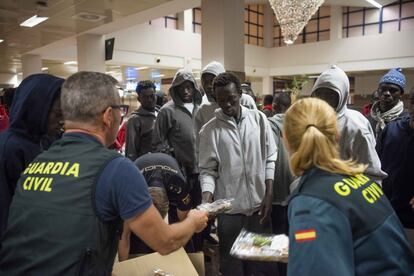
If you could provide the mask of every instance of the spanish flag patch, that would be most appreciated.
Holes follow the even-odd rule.
[[[301,242],[311,241],[316,239],[316,231],[313,227],[312,229],[309,229],[297,231],[295,233],[295,238],[296,242],[300,243]]]

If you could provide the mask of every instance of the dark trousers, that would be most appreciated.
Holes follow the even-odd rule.
[[[271,219],[272,217],[272,225],[273,233],[276,234],[284,234],[288,235],[288,228],[289,230],[288,221],[288,216],[287,214],[288,206],[277,205],[273,205],[272,208]],[[278,267],[279,273],[280,276],[284,276],[287,275],[287,264],[285,263],[278,263]]]
[[[192,208],[195,208],[202,203],[202,195],[201,188],[199,180],[199,174],[191,174],[187,176],[187,181],[191,188],[190,194],[192,203]],[[195,252],[202,251],[203,249],[203,232],[199,233],[195,233],[192,238],[192,240]]]
[[[249,231],[259,233],[271,233],[272,230],[270,222],[264,225],[260,224],[260,218],[257,212],[250,216],[248,216],[239,214],[231,215],[222,214],[218,216],[218,232],[219,242],[220,264],[220,271],[225,276],[242,276],[240,275],[249,276],[268,276],[266,275],[278,276],[277,264],[271,262],[249,261],[243,261],[230,256],[230,250],[235,240],[243,228]]]

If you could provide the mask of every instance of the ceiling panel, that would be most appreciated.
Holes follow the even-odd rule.
[[[21,70],[21,65],[15,63],[21,59],[21,55],[32,50],[66,38],[71,37],[89,30],[115,21],[122,18],[157,6],[172,0],[50,0],[46,1],[24,0],[0,0],[0,39],[4,40],[0,45],[0,73],[15,73]],[[35,15],[49,17],[49,19],[32,28],[22,27],[18,24]]]

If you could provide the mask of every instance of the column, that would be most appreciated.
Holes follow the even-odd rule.
[[[244,81],[245,76],[244,67],[245,60],[244,47],[244,0],[238,0],[226,1],[220,0],[201,0],[202,16],[202,65],[203,67],[210,62],[215,60],[223,64],[227,71],[231,71],[237,75]]]
[[[274,33],[274,29],[273,24],[274,26],[275,15],[268,1],[264,4],[264,47],[271,48],[272,48],[274,44],[273,41]]]
[[[273,95],[273,76],[266,76],[262,77],[262,95],[270,94]]]
[[[193,14],[192,9],[188,9],[184,11],[179,13],[178,14],[178,29],[187,32],[193,32]]]
[[[100,35],[85,34],[77,37],[77,47],[78,67],[78,71],[86,71],[105,72],[105,44],[104,37]]]
[[[331,6],[330,25],[330,40],[334,40],[341,39],[342,37],[343,18],[342,17],[342,7],[340,6]]]
[[[42,60],[40,55],[37,55],[27,54],[22,56],[22,63],[23,79],[30,75],[40,73],[42,73]]]

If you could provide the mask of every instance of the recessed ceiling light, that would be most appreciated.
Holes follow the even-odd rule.
[[[148,69],[148,67],[136,67],[135,70],[143,70]]]
[[[26,20],[20,24],[20,26],[27,27],[33,27],[39,24],[48,19],[48,17],[39,17],[36,15],[34,15],[34,16]]]
[[[5,40],[2,39],[0,39],[0,43],[1,43]]]
[[[76,65],[77,63],[77,61],[68,61],[63,63],[66,65]]]
[[[166,76],[164,74],[161,74],[157,75],[153,75],[152,78],[160,78]]]
[[[45,71],[49,69],[48,67],[42,67],[42,71]]]
[[[366,0],[367,2],[378,8],[382,8],[382,5],[377,2],[378,1],[372,0]]]

